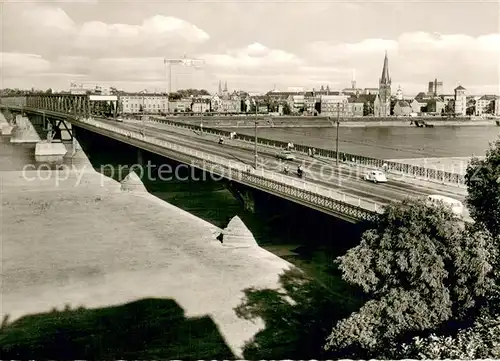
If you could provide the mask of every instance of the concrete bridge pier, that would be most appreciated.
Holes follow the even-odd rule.
[[[137,148],[136,155],[136,164],[142,166],[144,165],[144,157],[143,150],[139,148]]]
[[[74,136],[71,145],[66,147],[67,151],[63,157],[63,163],[68,166],[72,169],[84,169],[93,170],[93,167],[90,161],[77,139]]]
[[[8,139],[12,136],[11,135],[13,128],[11,124],[10,123],[12,114],[6,110],[1,113],[0,114],[0,132],[3,137],[7,139]]]
[[[256,209],[256,205],[255,198],[253,192],[250,188],[240,185],[234,182],[229,181],[227,184],[227,188],[236,199],[240,201],[243,205],[245,210],[251,213],[255,213]]]
[[[54,126],[56,120],[47,119],[47,136],[45,140],[40,141],[36,144],[35,151],[35,161],[42,163],[60,163],[64,162],[64,157],[68,151],[60,136],[59,126],[57,125]],[[43,121],[45,124],[45,115],[43,115]],[[55,135],[57,135],[59,139],[55,140]]]
[[[22,114],[16,114],[15,119],[15,125],[12,131],[10,142],[17,144],[27,144],[40,143],[41,139],[33,124],[31,122],[29,118]]]

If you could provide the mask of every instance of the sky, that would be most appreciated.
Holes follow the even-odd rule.
[[[205,60],[202,67],[172,66],[171,89],[202,88],[215,93],[220,81],[227,82],[229,90],[243,90],[262,93],[274,88],[284,91],[299,87],[310,89],[328,85],[332,90],[350,87],[354,76],[358,88],[378,87],[384,56],[387,50],[393,94],[400,85],[404,94],[411,95],[427,90],[427,83],[436,78],[444,82],[444,91],[449,94],[459,84],[465,87],[469,94],[500,94],[500,0],[443,1],[355,1],[322,0],[310,1],[236,1],[173,0],[141,1],[93,0],[40,1],[6,0],[0,1],[0,87],[67,90],[72,82],[89,85],[113,86],[126,91],[165,91],[168,87],[168,74],[163,59],[178,59],[184,57]]]

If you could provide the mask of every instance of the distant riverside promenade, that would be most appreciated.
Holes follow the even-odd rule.
[[[462,126],[489,126],[497,124],[495,119],[477,119],[466,117],[452,117],[448,118],[442,117],[371,117],[339,117],[342,127],[417,127],[416,122],[423,127],[426,124],[432,126],[447,126],[451,127]],[[336,116],[328,117],[321,116],[317,117],[311,116],[277,116],[263,115],[259,114],[256,119],[260,120],[259,127],[291,128],[308,127],[326,127],[328,128],[336,126]],[[254,126],[255,115],[226,115],[228,116],[195,114],[191,115],[167,115],[165,118],[184,122],[188,124],[194,124],[199,125],[201,121],[208,126],[221,127],[234,127],[241,128]]]

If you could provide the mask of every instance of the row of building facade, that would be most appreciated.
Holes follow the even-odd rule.
[[[245,113],[256,110],[253,104],[257,104],[258,113],[266,113],[271,112],[267,104],[271,100],[278,104],[276,112],[281,115],[288,113],[284,110],[287,106],[290,114],[299,114],[328,116],[359,117],[366,115],[381,116],[405,116],[427,114],[438,115],[452,113],[459,116],[472,115],[480,116],[484,114],[500,115],[500,97],[493,95],[488,95],[472,97],[466,95],[465,88],[458,86],[453,95],[419,96],[408,98],[398,96],[389,98],[389,102],[383,102],[379,94],[363,94],[355,96],[343,94],[342,92],[331,92],[327,95],[308,92],[301,94],[288,95],[284,94],[269,94],[265,96],[257,96],[252,98],[233,95],[222,97],[218,95],[181,99],[169,102],[167,95],[151,94],[128,94],[119,96],[119,102],[122,112],[126,114],[143,113],[182,113],[186,112],[201,113],[211,112],[225,114]]]
[[[273,90],[262,96],[250,96],[243,92],[229,92],[226,81],[223,89],[220,81],[218,91],[215,95],[205,95],[169,101],[166,94],[135,93],[118,95],[118,102],[121,112],[125,114],[144,113],[183,113],[187,112],[200,113],[210,112],[224,114],[248,113],[256,110],[260,113],[273,113],[279,115],[287,114],[353,117],[370,116],[383,117],[392,115],[403,116],[430,114],[434,115],[453,114],[458,116],[475,115],[480,116],[484,114],[500,115],[500,100],[499,96],[487,95],[476,97],[467,96],[464,86],[459,86],[454,89],[454,94],[447,95],[443,93],[443,82],[436,79],[429,82],[427,92],[422,92],[411,98],[404,98],[401,87],[397,89],[395,97],[391,92],[392,81],[389,72],[389,65],[387,53],[384,58],[383,66],[378,88],[357,89],[355,79],[351,83],[351,88],[347,88],[340,91],[330,91],[329,87],[323,87],[318,91],[309,91],[281,92]]]

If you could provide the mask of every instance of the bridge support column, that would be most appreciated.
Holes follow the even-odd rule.
[[[137,162],[136,164],[141,166],[145,164],[144,163],[143,150],[138,148],[137,149],[137,153],[136,162]]]
[[[74,136],[73,133],[73,128],[71,123],[61,120],[60,119],[55,126],[58,136],[61,140],[63,142],[70,142],[72,141]]]
[[[35,128],[28,117],[19,113],[15,118],[15,126],[12,132],[12,136],[10,140],[11,143],[37,143],[41,141],[41,139]]]
[[[63,158],[63,163],[71,168],[72,170],[77,169],[86,169],[90,171],[94,169],[90,161],[79,143],[76,139],[76,137],[73,137],[71,145],[66,153]]]
[[[63,143],[53,143],[45,141],[40,141],[42,142],[37,143],[35,149],[35,161],[42,163],[59,163],[63,161],[63,156],[67,153],[67,149]]]
[[[228,182],[227,188],[231,192],[233,196],[243,204],[245,210],[251,213],[255,213],[256,209],[255,198],[254,198],[252,190],[234,183],[235,182]]]
[[[10,123],[9,117],[10,119],[11,113],[7,110],[3,110],[1,115],[0,118],[0,134],[6,138],[10,138],[13,128]]]

